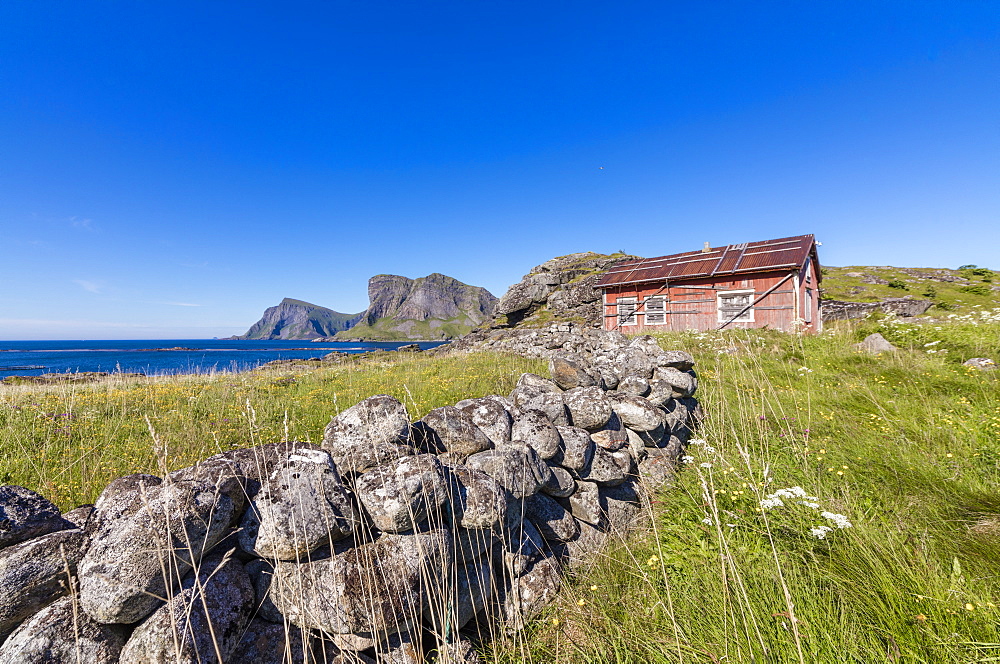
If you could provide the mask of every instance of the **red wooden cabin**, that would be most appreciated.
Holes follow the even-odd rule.
[[[603,292],[604,328],[629,333],[674,330],[704,330],[767,327],[784,331],[814,333],[821,330],[818,289],[821,278],[816,239],[811,234],[800,236],[710,248],[707,243],[703,250],[622,263],[603,274],[598,283]]]

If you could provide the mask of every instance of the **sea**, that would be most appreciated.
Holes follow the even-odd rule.
[[[248,371],[273,360],[317,358],[331,352],[362,353],[380,349],[393,350],[407,343],[373,342],[311,342],[307,340],[279,341],[202,339],[166,339],[160,340],[0,341],[0,379],[10,375],[30,376],[52,373],[82,372],[139,373],[147,375],[160,375]],[[419,342],[421,349],[433,348],[444,342]]]

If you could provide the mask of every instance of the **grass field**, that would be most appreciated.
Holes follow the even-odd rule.
[[[64,509],[93,501],[108,482],[117,477],[134,472],[163,473],[150,431],[150,425],[165,448],[165,461],[169,470],[187,466],[220,451],[288,439],[319,443],[331,416],[373,394],[390,394],[401,400],[415,420],[438,406],[453,404],[466,397],[510,392],[521,372],[544,370],[544,363],[508,356],[480,356],[438,359],[400,352],[390,360],[375,358],[317,369],[252,371],[245,373],[116,380],[74,385],[0,385],[0,484],[19,484],[40,492]]]
[[[611,551],[565,593],[530,633],[496,647],[491,656],[501,662],[1000,662],[1000,379],[1000,371],[983,372],[960,365],[969,356],[1000,357],[1000,322],[993,311],[932,326],[870,321],[807,339],[766,332],[678,335],[659,339],[664,347],[683,347],[699,358],[700,396],[710,415],[674,488],[658,495],[653,507],[654,529],[650,534]],[[902,352],[874,357],[857,353],[851,345],[876,329],[903,348]]]
[[[872,320],[805,339],[761,330],[662,336],[662,347],[688,349],[698,360],[701,399],[709,415],[674,487],[654,497],[652,531],[613,549],[567,585],[567,590],[527,631],[484,652],[487,661],[504,662],[984,662],[1000,660],[1000,369],[986,373],[960,365],[972,356],[1000,358],[1000,315],[977,308],[935,326]],[[0,388],[0,483],[19,483],[39,491],[66,507],[92,500],[107,481],[126,472],[158,471],[146,417],[166,444],[170,467],[180,467],[221,449],[283,439],[317,440],[330,416],[369,394],[388,392],[405,401],[413,417],[465,397],[510,391],[519,372],[542,370],[541,362],[493,355],[440,358],[415,356],[303,372],[253,373],[72,386]],[[872,357],[855,351],[851,344],[879,330],[902,350]]]

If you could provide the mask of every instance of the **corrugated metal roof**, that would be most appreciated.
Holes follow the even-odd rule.
[[[815,240],[812,234],[798,236],[724,246],[704,251],[700,250],[618,264],[601,276],[597,286],[606,286],[650,281],[681,280],[713,276],[733,275],[748,272],[801,268],[811,253],[816,263],[814,270],[819,280],[820,268],[815,249]]]

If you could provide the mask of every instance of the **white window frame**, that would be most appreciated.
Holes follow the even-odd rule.
[[[748,295],[751,303],[755,300],[755,290],[751,289],[738,289],[740,290],[717,291],[717,308],[718,322],[721,323],[729,322],[733,314],[726,314],[723,310],[723,299],[725,296],[738,295]],[[730,322],[734,323],[749,322],[755,322],[754,313],[754,307],[752,306],[740,316]]]
[[[813,323],[813,306],[814,296],[813,289],[809,288],[805,288],[805,310],[803,313],[803,318],[806,323]]]
[[[619,326],[626,325],[637,325],[637,297],[620,297],[616,299],[616,310],[618,318],[618,322]],[[626,317],[622,317],[622,305],[631,305],[632,307],[631,313]]]
[[[646,296],[643,301],[644,325],[661,325],[666,324],[666,297],[662,295]],[[650,311],[650,303],[657,300],[660,304],[659,311]]]

